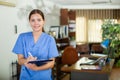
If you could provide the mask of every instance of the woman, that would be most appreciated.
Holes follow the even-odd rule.
[[[17,54],[18,58],[18,62],[21,66],[22,65],[20,77],[20,80],[52,80],[51,73],[51,68],[53,68],[55,61],[55,57],[59,56],[58,55],[58,53],[55,41],[53,37],[43,32],[43,27],[45,22],[44,15],[40,10],[36,9],[35,9],[31,11],[29,15],[29,20],[31,27],[33,31],[31,32],[21,33],[18,38],[14,47],[12,51]],[[39,66],[38,66],[34,64],[28,63],[29,61],[38,60],[44,60],[42,59],[49,60],[53,60],[51,61],[46,63],[46,64]]]

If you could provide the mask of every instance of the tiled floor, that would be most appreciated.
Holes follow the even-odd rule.
[[[110,80],[120,80],[120,68],[113,68],[111,73],[110,76]],[[70,79],[70,75],[65,76],[62,80],[70,80],[69,77]]]
[[[70,75],[65,76],[62,80],[70,80],[69,77],[70,79]]]
[[[120,68],[114,68],[113,67],[112,72],[110,76],[110,80],[120,80]]]

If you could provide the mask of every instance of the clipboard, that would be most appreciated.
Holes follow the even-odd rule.
[[[29,61],[28,63],[35,64],[38,66],[40,66],[46,64],[47,62],[54,61],[52,60],[37,60],[33,61]]]

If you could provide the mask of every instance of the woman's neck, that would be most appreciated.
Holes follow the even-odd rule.
[[[33,36],[40,36],[42,33],[42,31],[37,32],[33,31]]]
[[[40,32],[35,32],[33,31],[34,42],[36,43],[42,33],[42,31]]]

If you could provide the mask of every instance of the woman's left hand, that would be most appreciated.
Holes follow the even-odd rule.
[[[30,69],[33,70],[38,70],[38,66],[34,65],[36,64],[26,63],[25,66]]]

